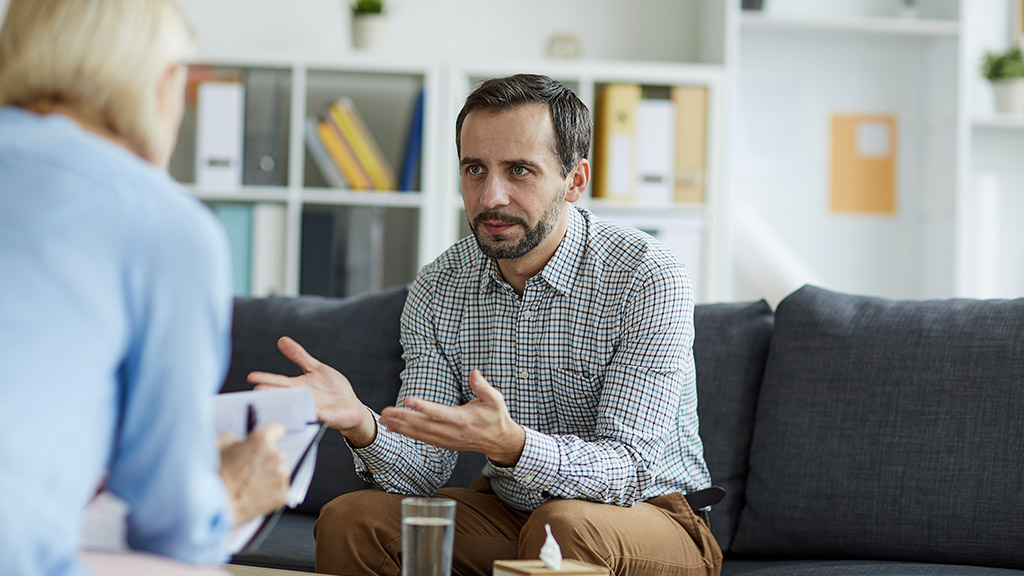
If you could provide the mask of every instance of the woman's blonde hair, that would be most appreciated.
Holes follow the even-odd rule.
[[[11,0],[0,33],[0,106],[11,105],[45,113],[57,106],[67,106],[125,141],[135,153],[147,159],[152,159],[163,153],[168,141],[158,115],[158,88],[166,68],[183,63],[195,53],[194,34],[173,0]],[[184,68],[176,72],[180,83]]]

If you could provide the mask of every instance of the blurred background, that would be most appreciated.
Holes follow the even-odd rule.
[[[201,49],[190,79],[190,108],[170,172],[221,215],[232,239],[237,293],[349,295],[409,281],[418,269],[467,232],[459,196],[453,125],[467,90],[483,78],[518,72],[546,73],[573,88],[595,113],[595,180],[582,205],[605,217],[649,231],[672,248],[689,267],[701,302],[766,299],[773,305],[805,282],[844,292],[899,298],[1012,297],[1024,296],[1024,225],[1024,105],[1012,101],[1024,69],[1013,52],[1023,27],[1020,0],[519,0],[384,0],[382,15],[360,15],[348,0],[178,0],[199,36]]]

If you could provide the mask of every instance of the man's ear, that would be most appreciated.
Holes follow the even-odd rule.
[[[568,186],[566,194],[566,202],[574,202],[583,196],[590,181],[591,173],[590,165],[588,159],[579,159],[571,173],[567,176],[568,182]]]

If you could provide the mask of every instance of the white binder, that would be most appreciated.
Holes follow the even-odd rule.
[[[220,190],[234,190],[241,187],[244,131],[244,84],[236,82],[208,81],[199,83],[197,99],[196,156],[196,185],[201,188]]]
[[[635,204],[650,206],[670,206],[673,202],[675,183],[674,179],[675,143],[675,108],[672,100],[662,99],[641,99],[637,106],[636,119],[637,159]]]

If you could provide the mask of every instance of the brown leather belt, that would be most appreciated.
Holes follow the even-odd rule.
[[[693,492],[684,494],[684,497],[691,507],[696,513],[700,514],[704,508],[718,504],[724,499],[726,492],[723,488],[716,486],[711,487]]]

